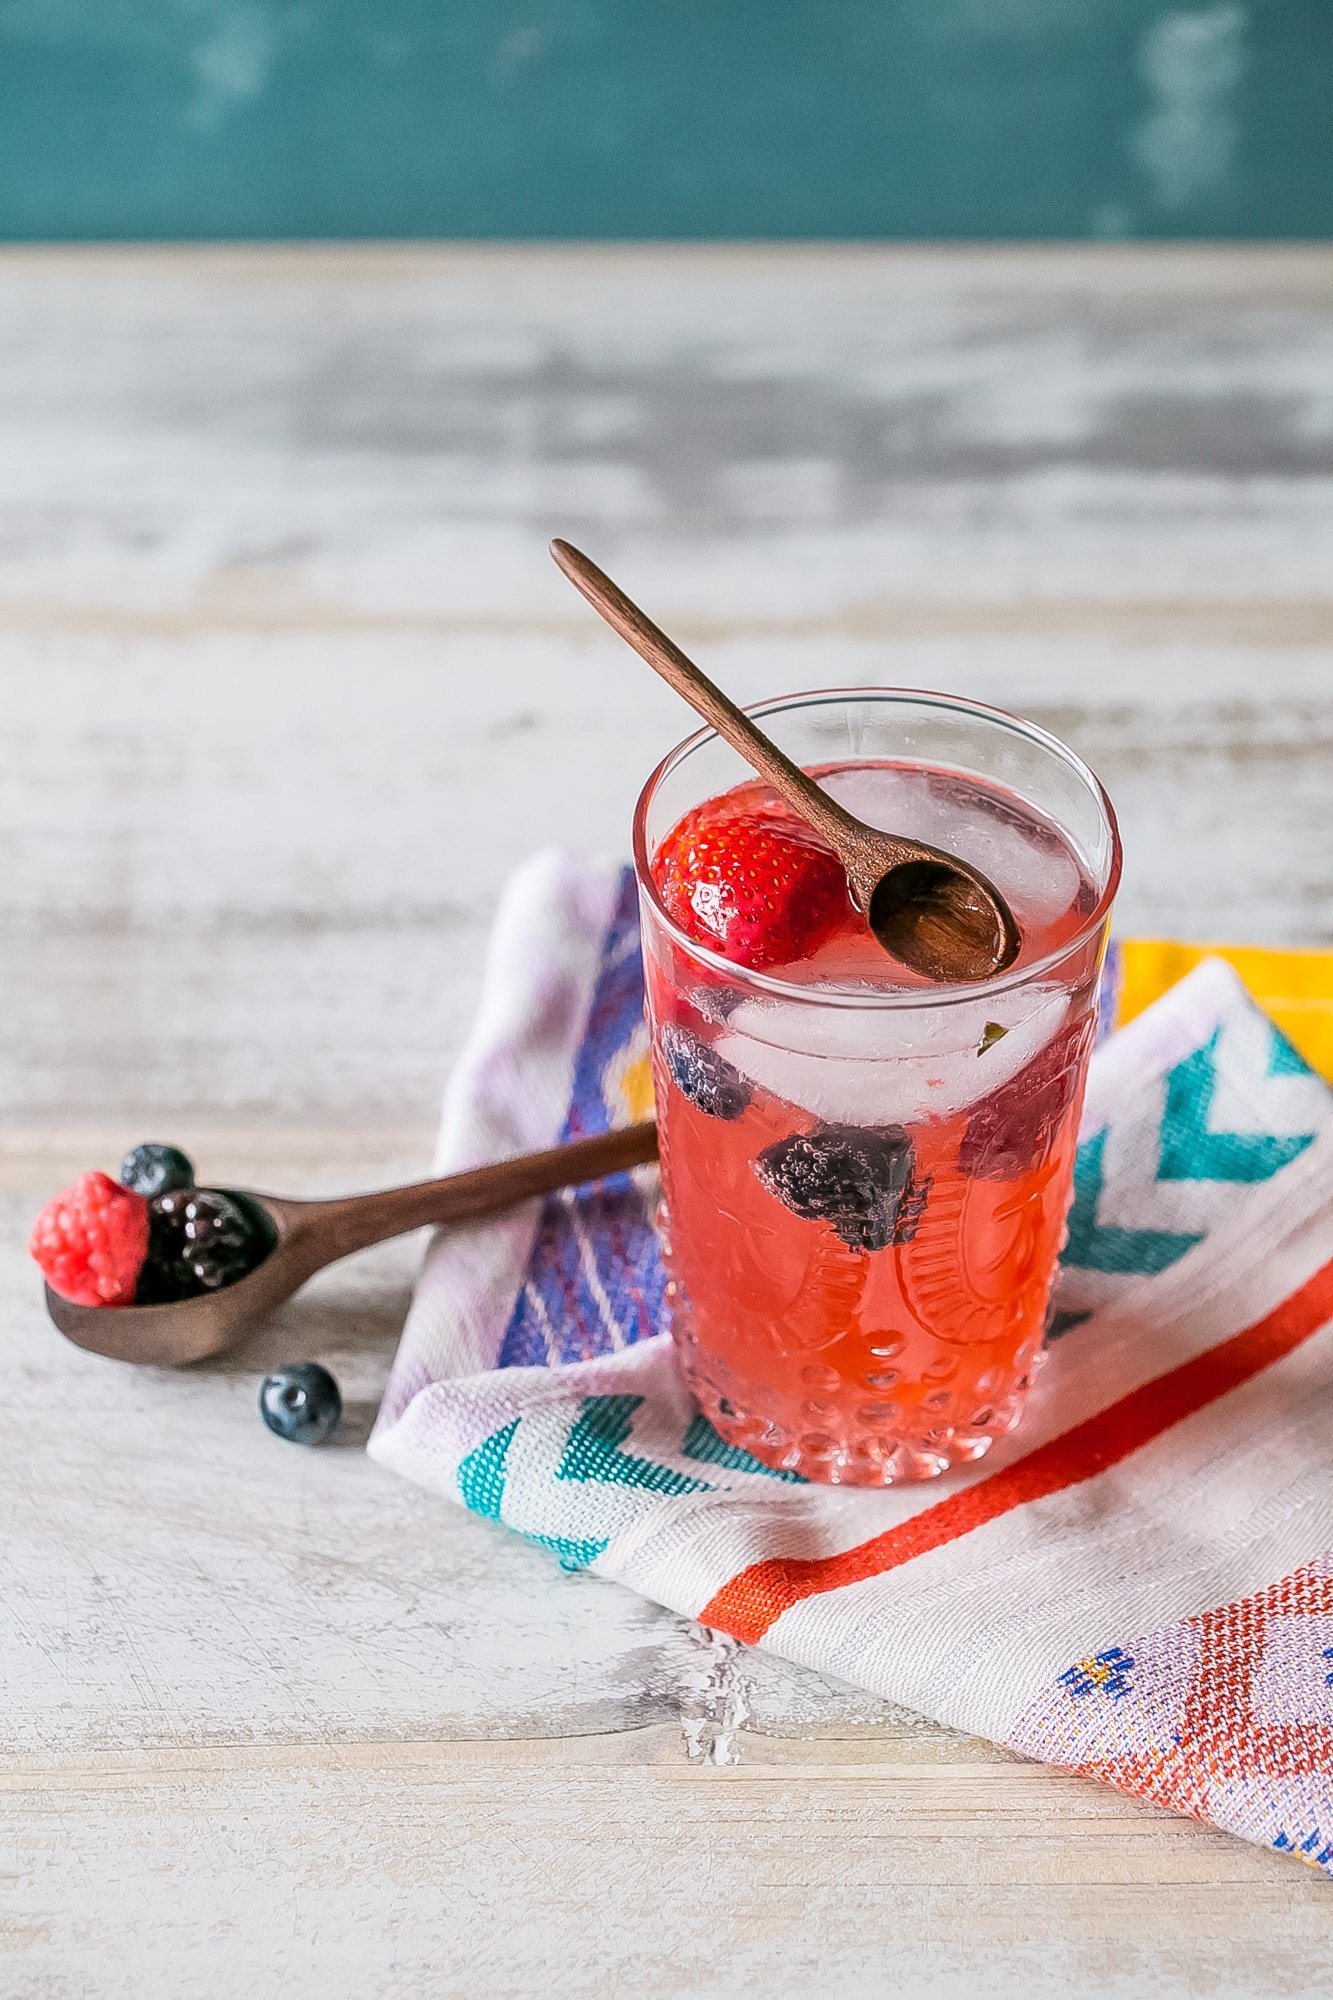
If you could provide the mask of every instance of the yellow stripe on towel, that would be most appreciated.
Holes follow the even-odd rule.
[[[1123,1024],[1134,1017],[1207,956],[1226,960],[1300,1053],[1327,1079],[1333,1082],[1333,951],[1283,950],[1244,946],[1200,945],[1161,940],[1121,939],[1117,1024]]]

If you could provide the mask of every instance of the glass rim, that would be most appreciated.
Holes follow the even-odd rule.
[[[675,944],[705,966],[770,997],[845,1008],[884,1009],[959,1005],[1033,983],[1080,951],[1106,922],[1121,879],[1123,855],[1116,813],[1104,785],[1082,758],[1059,738],[1037,724],[998,707],[934,690],[864,685],[799,691],[744,705],[745,713],[759,718],[788,709],[852,701],[919,702],[991,722],[1024,737],[1052,753],[1083,780],[1101,811],[1110,836],[1110,866],[1095,906],[1075,935],[1049,954],[1020,969],[978,982],[876,991],[863,988],[801,984],[740,965],[685,933],[668,912],[650,872],[646,827],[649,808],[660,783],[693,752],[719,733],[705,724],[671,748],[648,775],[636,801],[633,816],[633,862],[640,893],[649,899],[655,914]]]

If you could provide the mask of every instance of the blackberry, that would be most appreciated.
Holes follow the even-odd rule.
[[[928,1194],[928,1184],[918,1188],[913,1183],[913,1147],[905,1130],[897,1126],[874,1130],[836,1125],[791,1135],[762,1150],[755,1162],[755,1172],[763,1187],[801,1219],[828,1222],[848,1248],[873,1252],[914,1235]]]
[[[242,1197],[219,1190],[184,1188],[167,1191],[149,1203],[149,1247],[135,1296],[138,1304],[162,1303],[198,1296],[236,1282],[258,1266],[272,1246],[272,1232],[261,1212]]]
[[[911,1179],[902,1197],[893,1232],[893,1243],[898,1244],[912,1241],[917,1234],[927,1206],[934,1177],[928,1174],[923,1180]]]
[[[119,1169],[118,1178],[121,1184],[150,1199],[176,1189],[188,1188],[194,1185],[195,1175],[193,1164],[183,1152],[173,1146],[148,1142],[134,1147],[125,1157]]]
[[[663,1055],[673,1080],[686,1099],[706,1115],[730,1122],[739,1118],[751,1102],[751,1087],[739,1071],[714,1049],[679,1026],[667,1025],[662,1029],[660,1038]]]
[[[261,1385],[258,1407],[264,1423],[276,1435],[287,1441],[305,1445],[318,1444],[331,1433],[341,1418],[342,1406],[339,1388],[333,1375],[319,1364],[307,1363],[293,1366],[267,1376]]]

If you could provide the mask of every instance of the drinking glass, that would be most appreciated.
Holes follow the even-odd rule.
[[[982,779],[1001,823],[1006,799],[1032,808],[1073,849],[1078,887],[1060,926],[1025,923],[1021,897],[1011,893],[1026,949],[1009,973],[969,988],[853,981],[839,985],[742,968],[686,935],[671,919],[651,878],[652,856],[682,815],[751,775],[711,729],[686,739],[653,771],[636,805],[634,835],[661,1156],[669,1322],[684,1374],[701,1410],[723,1440],[775,1470],[822,1482],[881,1486],[931,1477],[982,1454],[1019,1421],[1041,1350],[1071,1192],[1077,1130],[1121,845],[1106,792],[1077,755],[1036,725],[957,697],[873,688],[807,693],[759,704],[751,711],[795,762],[816,773],[856,766],[923,767],[946,797],[950,779]],[[890,1222],[860,1231],[811,1219],[774,1197],[775,1174],[793,1144],[811,1135],[879,1172]],[[682,1046],[739,1081],[721,1115],[704,1115],[677,1084]],[[1044,865],[1039,840],[1032,856],[1034,894]]]

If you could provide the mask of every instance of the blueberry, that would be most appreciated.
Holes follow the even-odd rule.
[[[870,1130],[847,1126],[826,1126],[807,1133],[794,1133],[762,1150],[755,1162],[755,1174],[766,1189],[801,1219],[827,1222],[850,1248],[869,1251],[883,1249],[914,1234],[927,1198],[928,1185],[918,1188],[913,1185],[913,1147],[901,1126]]]
[[[320,1364],[306,1363],[292,1366],[268,1375],[261,1384],[258,1407],[264,1422],[273,1433],[287,1441],[304,1445],[320,1444],[335,1428],[341,1419],[342,1404],[338,1385],[331,1373]]]
[[[191,1187],[195,1178],[193,1164],[183,1152],[172,1146],[150,1142],[137,1145],[125,1157],[117,1175],[121,1184],[150,1199],[169,1191]]]
[[[173,1189],[149,1201],[149,1247],[136,1292],[136,1304],[169,1302],[197,1296],[237,1282],[255,1268],[272,1248],[272,1231],[261,1209],[241,1196],[221,1190],[190,1188]]]
[[[741,1116],[751,1101],[751,1089],[745,1078],[713,1048],[678,1026],[668,1025],[661,1030],[661,1047],[670,1074],[683,1095],[699,1110],[718,1119],[733,1121]]]

